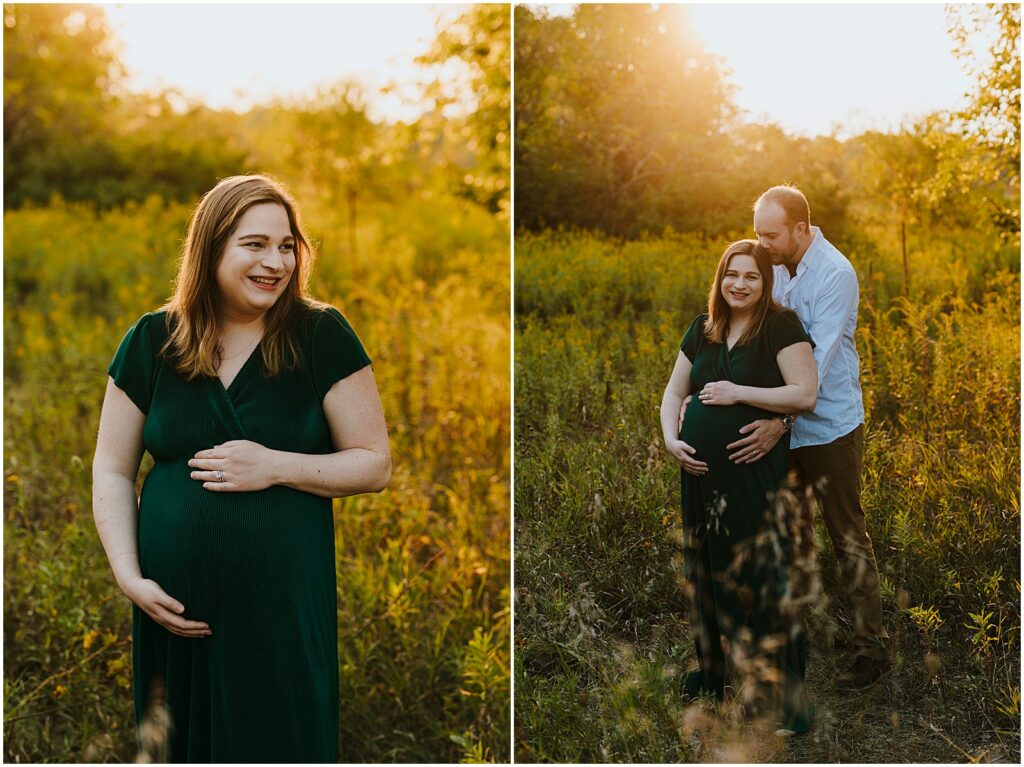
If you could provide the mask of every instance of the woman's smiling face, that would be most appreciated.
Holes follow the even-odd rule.
[[[736,254],[731,258],[722,279],[721,290],[722,296],[732,311],[748,311],[753,309],[761,298],[764,288],[763,280],[755,259],[749,255]]]
[[[276,203],[261,203],[252,206],[241,216],[235,229],[230,236],[216,270],[216,283],[222,303],[218,310],[221,314],[239,320],[251,319],[268,311],[282,294],[295,269],[295,242],[285,207]]]

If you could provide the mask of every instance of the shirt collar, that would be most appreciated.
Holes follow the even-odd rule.
[[[810,268],[815,262],[825,240],[819,227],[811,226],[810,229],[814,236],[812,242],[798,264],[797,269],[798,274]]]

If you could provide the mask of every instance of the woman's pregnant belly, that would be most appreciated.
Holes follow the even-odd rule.
[[[760,419],[774,417],[774,414],[762,409],[742,404],[727,406],[704,405],[695,395],[687,406],[680,435],[681,439],[696,450],[694,457],[711,465],[728,460],[728,455],[736,450],[729,451],[726,446],[743,438],[740,428]]]
[[[191,468],[183,461],[156,463],[147,477],[141,494],[138,531],[140,560],[143,576],[157,582],[166,592],[186,605],[186,618],[212,621],[226,602],[238,605],[248,600],[266,599],[270,593],[286,597],[292,592],[300,599],[334,586],[334,542],[331,500],[278,485],[252,493],[204,490],[202,482],[190,478]]]

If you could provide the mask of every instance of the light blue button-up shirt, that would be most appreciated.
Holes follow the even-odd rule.
[[[859,359],[854,338],[858,314],[859,286],[856,273],[849,260],[824,238],[818,227],[811,227],[814,239],[800,261],[792,279],[785,265],[774,266],[774,296],[776,301],[794,310],[815,344],[813,352],[818,371],[817,403],[813,412],[799,414],[792,429],[791,449],[829,443],[851,432],[865,420],[859,376]]]

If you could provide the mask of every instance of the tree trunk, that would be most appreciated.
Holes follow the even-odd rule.
[[[910,286],[909,269],[908,265],[906,241],[906,224],[904,219],[901,223],[901,239],[902,259],[904,282],[904,294],[909,300]]]
[[[360,280],[357,235],[357,192],[355,184],[351,182],[347,186],[348,231],[350,267],[352,276],[356,281]]]
[[[867,270],[867,280],[870,292],[871,292],[872,304],[874,307],[878,307],[876,281],[874,278],[874,259],[870,258],[868,261]]]

